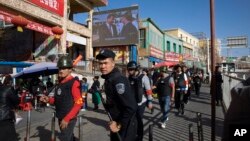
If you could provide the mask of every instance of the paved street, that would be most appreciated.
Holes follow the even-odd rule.
[[[198,140],[197,123],[196,112],[200,112],[202,115],[202,119],[204,140],[211,141],[211,117],[210,94],[208,94],[209,90],[209,86],[202,86],[201,93],[200,97],[196,97],[193,93],[189,103],[184,106],[186,106],[186,110],[184,115],[176,115],[176,111],[177,110],[173,109],[170,114],[166,129],[159,128],[159,122],[161,114],[159,110],[159,106],[157,100],[154,101],[155,105],[155,110],[152,115],[147,108],[144,115],[145,133],[144,140],[147,141],[148,139],[148,128],[151,123],[153,126],[153,135],[154,141],[163,141],[167,140],[172,141],[184,141],[188,140],[188,126],[190,123],[193,124],[194,136],[194,140]],[[104,111],[102,106],[97,112],[91,110],[93,106],[90,101],[90,107],[88,111],[84,111],[79,114],[83,117],[82,124],[82,133],[83,141],[109,141],[109,132],[107,129],[107,124],[108,118]],[[30,138],[31,141],[50,141],[50,134],[52,110],[50,109],[46,109],[45,112],[32,111],[31,115],[32,117],[32,122]],[[221,137],[223,125],[223,119],[224,117],[222,107],[216,107],[216,140],[221,140]],[[23,140],[25,136],[26,117],[27,113],[21,112],[20,114],[25,118],[17,127],[17,131],[19,135],[19,139]],[[79,126],[75,127],[75,136],[78,137]],[[56,133],[60,132],[59,131],[56,121]]]

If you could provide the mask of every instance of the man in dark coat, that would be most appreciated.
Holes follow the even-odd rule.
[[[102,74],[101,78],[105,79],[104,88],[104,89],[106,96],[106,104],[105,104],[108,111],[109,111],[112,118],[112,121],[110,121],[109,126],[111,132],[110,137],[111,141],[120,141],[119,139],[119,135],[122,141],[134,141],[136,140],[137,128],[137,122],[136,117],[137,105],[136,100],[133,93],[132,92],[128,79],[123,75],[121,73],[116,67],[115,69],[115,54],[112,50],[105,49],[100,51],[100,53],[96,56],[96,60],[97,58],[99,62],[99,67]]]
[[[214,75],[215,79],[216,88],[215,95],[216,101],[216,105],[219,106],[222,100],[222,85],[223,81],[221,73],[221,68],[220,66],[216,66],[215,71],[215,77]]]
[[[117,37],[117,29],[114,23],[114,21],[115,15],[113,14],[109,14],[107,17],[106,22],[99,27],[99,33],[100,43],[110,43],[113,39],[111,38]]]
[[[130,12],[127,12],[122,16],[121,21],[123,23],[123,27],[119,36],[122,37],[124,37],[124,40],[126,40],[126,43],[137,43],[138,41],[138,32],[137,28],[133,25],[132,20],[133,22],[133,18]]]
[[[0,125],[0,140],[3,141],[17,141],[17,137],[15,127],[15,115],[14,110],[17,106],[19,103],[18,97],[15,93],[13,88],[11,86],[11,81],[12,79],[9,75],[5,77],[3,85],[0,85]]]

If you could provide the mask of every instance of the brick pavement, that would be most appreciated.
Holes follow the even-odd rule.
[[[201,93],[200,97],[197,97],[192,93],[190,103],[185,105],[186,106],[186,110],[184,115],[176,115],[176,111],[174,108],[170,113],[169,120],[165,129],[160,128],[159,123],[160,118],[161,114],[159,110],[159,106],[157,100],[154,101],[155,105],[155,110],[152,115],[147,108],[144,115],[145,134],[144,139],[146,141],[148,140],[148,128],[151,123],[153,126],[153,135],[154,141],[188,141],[188,125],[193,123],[194,136],[194,140],[198,140],[196,112],[200,112],[202,115],[202,119],[204,136],[204,140],[207,141],[211,140],[211,111],[209,89],[206,85],[201,88]],[[97,112],[91,110],[93,106],[89,99],[90,110],[84,111],[79,113],[83,117],[82,124],[82,132],[83,141],[109,141],[109,132],[107,129],[107,124],[108,118],[104,111],[102,105]],[[41,112],[32,111],[32,123],[30,137],[30,141],[50,141],[51,116],[53,111],[49,109],[46,109],[45,112]],[[221,140],[221,136],[222,132],[224,117],[222,107],[216,107],[216,140]],[[26,113],[20,112],[24,119],[17,127],[17,131],[19,136],[19,140],[24,140],[25,135]],[[79,127],[77,126],[74,131],[75,136],[79,137],[78,136]],[[57,120],[56,122],[56,132],[58,135],[59,129],[58,131]]]

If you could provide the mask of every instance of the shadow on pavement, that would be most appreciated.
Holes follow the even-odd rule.
[[[40,141],[47,141],[51,140],[51,130],[49,130],[45,128],[48,124],[47,124],[43,126],[39,126],[36,128],[36,132],[32,135],[30,137],[31,141],[32,139],[33,138],[37,138],[38,136],[39,140]],[[56,135],[57,137],[59,133],[59,132],[55,131]]]

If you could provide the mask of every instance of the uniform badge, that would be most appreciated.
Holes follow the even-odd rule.
[[[102,50],[101,49],[100,54],[104,54],[104,50]]]
[[[123,94],[125,91],[125,85],[123,83],[119,83],[115,85],[117,93],[119,94]]]
[[[133,85],[136,83],[133,81],[131,81],[130,84]]]
[[[57,95],[61,95],[62,91],[60,88],[58,88],[57,93]]]

